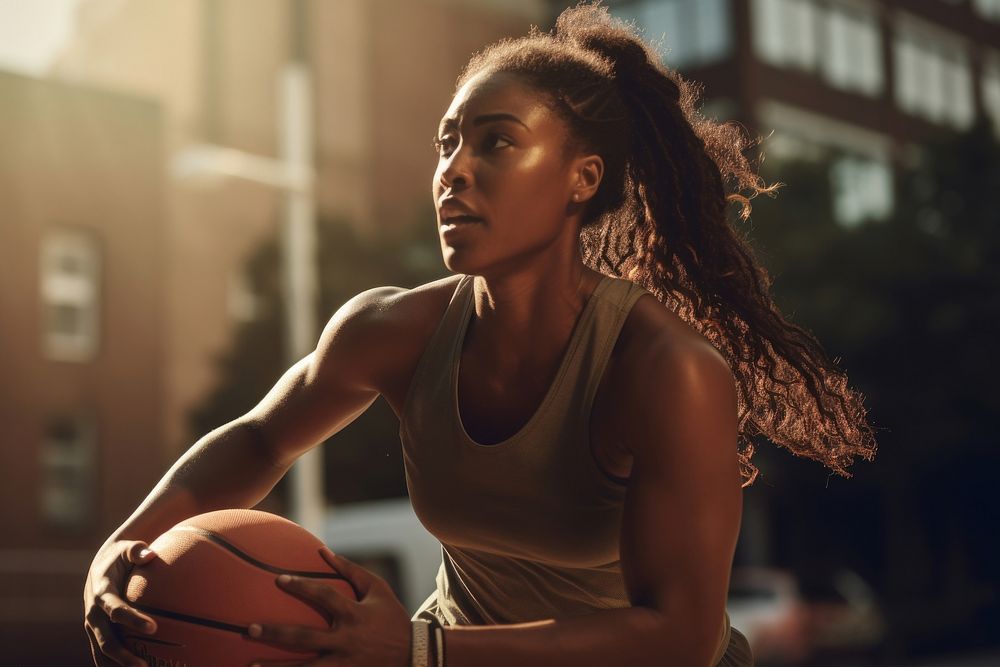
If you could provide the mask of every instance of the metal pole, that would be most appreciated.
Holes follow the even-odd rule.
[[[290,366],[314,350],[318,332],[316,317],[318,300],[315,203],[313,193],[290,189],[285,195],[285,213],[282,237],[284,292],[287,322],[286,354]],[[313,146],[309,71],[302,60],[293,60],[286,64],[281,74],[279,96],[280,101],[279,128],[281,157],[291,173],[311,172]],[[290,512],[294,520],[315,535],[322,535],[325,508],[322,448],[317,446],[300,458],[289,471],[291,484]]]

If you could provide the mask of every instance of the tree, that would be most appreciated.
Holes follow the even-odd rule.
[[[916,164],[900,171],[896,210],[890,218],[845,228],[832,221],[825,175],[828,165],[783,164],[776,178],[788,184],[775,200],[755,201],[753,242],[775,279],[774,296],[785,314],[812,331],[830,352],[842,359],[852,383],[863,392],[878,433],[879,449],[875,462],[856,469],[854,479],[830,481],[821,466],[771,451],[763,458],[776,485],[774,511],[788,519],[780,552],[790,566],[805,572],[832,552],[876,580],[885,596],[898,636],[923,645],[973,643],[991,635],[985,629],[1000,627],[1000,587],[992,561],[999,545],[996,528],[1000,523],[1000,504],[990,482],[1000,460],[994,417],[1000,413],[1000,388],[995,377],[994,347],[1000,335],[1000,211],[990,197],[1000,192],[1000,147],[985,120],[966,132],[926,142]]]
[[[265,241],[248,260],[247,272],[259,304],[259,317],[239,327],[230,348],[217,358],[218,383],[189,417],[190,429],[196,438],[254,407],[287,368],[283,350],[285,333],[280,277],[280,248],[276,234]],[[433,224],[410,225],[400,234],[366,242],[346,222],[321,218],[318,223],[318,247],[320,274],[319,322],[325,323],[342,304],[363,290],[382,285],[414,286],[446,276]],[[349,426],[324,443],[327,499],[334,504],[407,495],[398,435],[398,419],[381,397]],[[287,475],[263,504],[276,512],[286,508]],[[435,219],[432,211],[418,217],[423,220]]]

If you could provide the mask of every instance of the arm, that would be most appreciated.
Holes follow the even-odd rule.
[[[500,667],[514,664],[525,667],[571,664],[580,667],[606,667],[610,665],[708,667],[721,638],[730,571],[737,540],[742,509],[742,492],[737,455],[737,407],[735,382],[725,361],[707,341],[649,350],[647,359],[637,365],[622,396],[624,412],[623,434],[634,460],[626,498],[620,544],[621,566],[632,607],[598,612],[586,616],[501,626],[458,626],[445,629],[448,667]]]
[[[378,348],[388,335],[383,329],[385,302],[397,288],[378,288],[361,293],[343,305],[328,322],[314,351],[289,368],[256,407],[244,415],[206,434],[177,460],[133,514],[109,537],[109,542],[116,539],[151,540],[179,521],[194,515],[216,509],[253,506],[260,502],[281,478],[299,456],[349,424],[380,395],[376,388],[380,356]]]
[[[395,338],[398,328],[393,319],[406,319],[393,309],[395,288],[380,288],[361,293],[341,307],[326,326],[314,351],[288,369],[260,403],[243,416],[216,429],[198,440],[169,470],[130,517],[102,545],[91,564],[84,587],[85,628],[95,662],[103,667],[112,664],[138,665],[144,663],[122,646],[111,623],[124,625],[141,632],[154,632],[155,622],[126,603],[121,592],[134,564],[149,561],[138,549],[182,519],[216,509],[253,506],[265,497],[298,456],[350,423],[378,397],[380,383],[396,360],[385,352],[385,344]]]

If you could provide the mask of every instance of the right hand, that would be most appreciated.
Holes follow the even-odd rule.
[[[151,551],[141,552],[149,547],[144,541],[118,540],[108,544],[99,551],[92,562],[84,588],[85,628],[91,648],[94,664],[98,667],[113,667],[120,664],[129,667],[147,667],[147,663],[126,649],[119,639],[115,623],[147,635],[155,632],[156,624],[153,619],[130,606],[124,598],[124,589],[133,565],[147,563],[157,556]]]

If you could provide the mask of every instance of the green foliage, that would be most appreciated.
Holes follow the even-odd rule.
[[[768,445],[761,450],[762,492],[770,496],[776,558],[809,579],[830,576],[820,563],[850,563],[882,587],[897,633],[913,641],[960,641],[960,633],[987,627],[998,618],[1000,584],[990,561],[1000,545],[994,527],[1000,524],[1000,502],[993,491],[992,476],[1000,460],[995,418],[1000,412],[1000,386],[996,381],[995,346],[1000,334],[1000,209],[993,198],[1000,193],[1000,146],[985,122],[966,133],[925,143],[916,161],[899,174],[895,211],[889,219],[843,228],[831,219],[825,165],[783,163],[765,178],[788,183],[776,199],[755,201],[751,236],[759,255],[774,275],[774,296],[787,317],[813,332],[830,353],[840,358],[853,385],[864,393],[880,446],[874,463],[859,463],[851,480],[832,479],[812,462],[797,460]],[[920,609],[919,618],[907,610]]]
[[[238,327],[231,347],[216,359],[219,382],[190,416],[189,425],[193,439],[243,414],[259,402],[288,366],[284,353],[285,327],[280,273],[281,251],[276,234],[264,242],[248,260],[247,272],[258,303],[258,317]],[[342,221],[320,219],[317,224],[320,283],[318,318],[321,327],[341,305],[360,292],[381,285],[412,287],[446,275],[433,224],[411,225],[395,236],[384,235],[368,242]],[[398,421],[388,405],[381,399],[324,446],[328,500],[335,503],[404,496],[406,492],[398,435]],[[280,505],[285,491],[287,475],[271,494]],[[418,218],[434,220],[433,211]]]
[[[981,124],[966,134],[925,145],[918,163],[901,174],[895,213],[886,221],[872,221],[850,228],[839,226],[829,217],[823,165],[784,164],[780,177],[787,184],[775,201],[765,200],[755,207],[754,239],[775,280],[774,295],[785,313],[814,332],[832,354],[843,357],[849,373],[869,391],[874,420],[891,428],[888,443],[905,436],[908,462],[918,466],[939,466],[944,449],[973,435],[975,417],[1000,409],[1000,396],[988,363],[1000,330],[1000,212],[988,195],[1000,192],[1000,150],[988,126]]]

